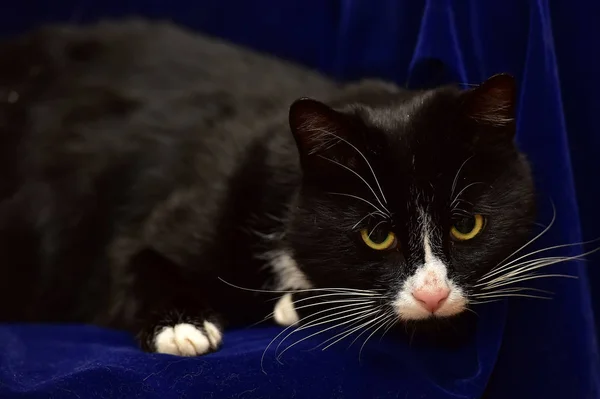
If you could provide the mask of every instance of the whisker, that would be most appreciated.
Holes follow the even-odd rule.
[[[452,187],[451,189],[450,198],[454,198],[453,197],[460,173],[463,168],[468,161],[474,157],[474,155],[472,155],[466,159],[461,165],[458,170],[453,181]]]
[[[362,176],[352,169],[336,161],[326,157],[319,155],[319,157],[335,164],[349,171],[359,178],[359,179],[363,181],[364,183],[369,189],[377,200],[379,204],[383,209],[387,211],[388,215],[390,213],[389,211],[382,202],[377,195],[371,186]]]
[[[495,288],[513,284],[519,282],[537,279],[546,278],[558,277],[565,278],[577,279],[577,276],[561,274],[548,274],[542,275],[535,274],[531,275],[527,275],[520,278],[512,279],[508,280],[504,282],[498,283],[493,286],[485,287],[481,289],[484,290],[493,289]]]
[[[337,296],[357,296],[360,298],[350,298],[332,301],[320,301],[314,304],[299,306],[301,307],[294,306],[296,310],[302,309],[315,306],[321,306],[328,305],[332,303],[353,303],[356,305],[362,303],[376,304],[378,299],[384,299],[386,296],[374,296],[361,293],[335,292],[337,293],[331,293],[311,296],[293,301],[293,305],[313,299],[318,299],[326,297]],[[271,312],[261,320],[248,326],[248,328],[254,327],[270,319],[274,316],[274,311]],[[282,298],[273,298],[270,300],[279,300]]]
[[[368,204],[378,211],[379,212],[384,214],[389,217],[389,214],[383,211],[369,201],[363,198],[353,195],[349,194],[332,192],[328,192],[328,194],[335,195],[345,196],[359,200],[364,202]]]
[[[356,324],[362,323],[363,319],[358,319],[347,326],[345,326],[343,330],[332,337],[327,339],[316,346],[315,349],[322,346],[343,335],[345,336],[339,340],[335,342],[341,341],[341,340],[359,330],[362,328],[362,325],[356,326]],[[330,345],[326,347],[322,348],[323,351],[327,349]]]
[[[297,310],[305,309],[307,308],[317,306],[321,306],[340,303],[346,303],[353,306],[357,306],[361,304],[372,306],[377,303],[375,301],[367,300],[359,300],[354,299],[350,300],[344,300],[324,301],[305,305],[294,308]]]
[[[375,290],[370,290],[347,288],[314,288],[310,289],[290,290],[276,290],[254,289],[244,287],[236,285],[227,281],[220,277],[217,277],[217,279],[226,284],[234,288],[246,291],[261,293],[293,293],[316,292],[320,291],[333,292],[347,292],[351,295],[357,295],[360,293],[365,293],[373,295],[380,295],[380,293]]]
[[[479,317],[478,313],[476,312],[472,309],[468,307],[465,307],[465,310],[469,311],[475,315],[475,316]],[[469,302],[469,304],[480,304],[477,302]]]
[[[380,184],[374,171],[370,163],[366,157],[358,148],[348,141],[337,135],[333,133],[326,131],[321,131],[324,133],[332,135],[352,147],[363,159],[366,163],[370,170],[373,176],[378,187],[384,202],[387,203],[387,201]]]
[[[486,279],[498,274],[500,272],[519,267],[519,265],[513,266],[515,262],[539,253],[557,249],[570,247],[587,245],[596,242],[600,241],[600,237],[596,239],[577,243],[565,244],[557,245],[540,249],[524,255],[506,264],[501,267],[496,269],[493,273],[488,273],[482,277],[479,281]],[[582,256],[586,256],[600,250],[600,247],[599,247],[582,254],[571,257],[559,257],[568,260],[572,259],[576,259]],[[560,258],[558,257],[548,257],[547,259],[556,258]],[[539,258],[541,259],[545,259],[547,258]],[[534,261],[539,259],[535,259]]]
[[[335,341],[326,346],[321,349],[324,351],[330,347],[341,341],[356,332],[362,329],[366,326],[373,322],[373,320],[369,320],[355,327],[350,330],[345,330],[321,343],[320,346],[332,340],[336,340]],[[365,319],[361,319],[357,321],[360,322]],[[355,340],[349,345],[351,346],[355,341]],[[340,338],[337,338],[341,336],[339,335],[344,335]]]
[[[473,207],[474,205],[473,203],[467,200],[460,198],[458,198],[455,200],[456,204],[455,209],[457,205],[458,206],[459,203],[465,203],[470,206]]]
[[[547,297],[534,295],[522,294],[512,294],[508,293],[506,294],[498,294],[482,295],[478,297],[484,299],[492,298],[496,298],[515,297],[535,298],[538,299],[545,299],[549,300],[553,298]]]
[[[474,182],[469,184],[460,191],[455,198],[451,203],[450,207],[452,208],[455,203],[462,193],[469,188],[475,185],[480,184],[486,184],[483,182]]]
[[[484,294],[495,293],[509,293],[525,291],[540,292],[538,293],[555,294],[551,291],[545,290],[527,287],[511,287],[507,288],[501,289],[495,291],[487,292]],[[477,296],[482,293],[475,293],[470,295],[474,297]]]
[[[386,216],[385,215],[381,213],[376,211],[377,212],[372,212],[368,214],[364,217],[359,220],[351,229],[352,230],[356,229],[357,226],[361,224],[364,220],[371,216],[378,215],[384,218],[386,218]]]
[[[344,305],[337,307],[325,309],[314,313],[302,319],[297,321],[284,329],[275,336],[269,343],[266,347],[261,357],[261,368],[262,372],[266,374],[264,368],[264,358],[268,350],[275,341],[282,335],[287,331],[295,327],[300,323],[326,312],[330,312],[330,311],[348,307],[356,305],[354,304],[350,304],[348,305]],[[277,354],[277,348],[275,352]]]
[[[370,238],[373,233],[374,232],[375,232],[378,226],[385,222],[386,221],[381,221],[379,222],[375,225],[371,231],[368,236]]]
[[[567,257],[548,257],[524,262],[520,264],[514,265],[505,270],[503,274],[490,281],[477,284],[474,286],[482,286],[480,285],[492,286],[498,282],[502,282],[512,277],[518,276],[531,271],[559,263],[575,260],[583,260],[582,258],[595,252],[600,251],[600,247],[599,247],[592,250],[575,256]],[[512,268],[513,270],[509,272]]]
[[[349,320],[321,330],[307,336],[299,340],[285,348],[277,357],[277,359],[280,359],[286,351],[290,349],[294,346],[310,338],[328,331],[332,329],[337,328],[343,325],[353,322],[355,320]],[[366,318],[378,312],[378,310],[376,310],[361,316],[362,318]],[[352,315],[345,317],[352,317]],[[333,319],[329,322],[334,321]]]
[[[370,327],[365,329],[350,343],[349,347],[353,345],[361,336],[370,330],[373,326]],[[376,318],[371,320],[363,326],[363,328],[374,323],[379,320],[383,317],[386,317],[386,314],[382,314]]]
[[[312,295],[305,298],[297,299],[293,301],[294,304],[306,301],[312,299],[317,299],[326,297],[337,296],[358,297],[357,301],[358,300],[371,300],[382,299],[386,298],[385,296],[377,293],[369,294],[361,292],[354,293],[352,292],[331,292],[326,294]],[[266,302],[278,301],[282,297],[268,298]],[[300,291],[293,291],[288,294],[299,293],[303,293]]]
[[[277,346],[275,352],[277,352],[283,343],[285,341],[292,335],[297,332],[333,322],[347,319],[352,317],[364,315],[366,313],[373,311],[374,307],[370,306],[363,306],[365,307],[356,308],[334,313],[335,314],[328,314],[320,318],[313,320],[305,325],[302,325],[296,329],[292,331],[281,340]],[[347,314],[352,312],[356,312],[352,314]],[[360,310],[360,312],[356,313],[357,310]],[[339,316],[344,315],[346,316]]]
[[[499,267],[503,267],[503,263],[522,250],[533,243],[538,239],[544,235],[553,225],[556,219],[556,209],[553,203],[551,202],[552,207],[553,211],[553,215],[550,224],[540,233],[526,243],[518,249],[509,255],[504,259],[498,263],[498,265],[490,270],[490,272],[486,273],[482,278],[489,274]]]
[[[492,286],[496,284],[524,274],[531,271],[556,264],[565,262],[572,259],[565,257],[558,257],[556,258],[552,258],[536,260],[525,262],[521,264],[516,265],[517,269],[510,271],[507,270],[506,272],[497,277],[492,280],[480,283],[474,286],[480,286],[480,284],[486,286]]]
[[[382,334],[380,341],[381,342],[387,333],[396,325],[397,321],[397,320],[392,311],[392,314],[389,320],[386,328]]]
[[[469,304],[478,305],[492,303],[501,301],[501,299],[491,299],[493,300],[477,301],[470,301]]]
[[[353,326],[358,323],[360,323],[365,319],[359,319],[354,323],[348,326],[341,332],[332,337],[329,338],[321,343],[317,347],[324,345],[330,341],[335,340],[336,341],[328,345],[321,349],[323,351],[327,349],[331,346],[358,331],[365,325],[363,324],[357,326]],[[339,336],[343,336],[342,337],[336,340]]]
[[[365,303],[377,303],[377,299],[381,299],[385,297],[374,297],[376,298],[369,297],[364,298],[354,298],[340,299],[339,302],[356,303],[364,302]],[[330,294],[326,294],[322,295],[311,296],[306,298],[302,298],[294,301],[294,305],[299,304],[297,303],[305,302],[312,299],[319,299],[330,296],[335,296]],[[334,301],[320,301],[313,305],[326,305],[332,303],[338,302],[338,298]],[[302,309],[307,305],[303,306],[295,307],[297,309],[295,310]]]
[[[376,324],[374,327],[376,327],[370,335],[366,338],[361,347],[359,351],[359,362],[360,364],[362,352],[366,344],[369,340],[372,337],[382,328],[386,325],[387,321],[387,317],[381,322]]]
[[[499,279],[503,279],[513,274],[515,269],[519,269],[525,267],[534,266],[538,264],[549,262],[556,260],[563,260],[567,257],[544,257],[530,260],[519,263],[512,266],[506,265],[508,266],[498,269],[497,272],[481,278],[477,281],[482,285],[490,284]],[[485,281],[491,278],[494,278],[487,282]],[[495,277],[499,275],[499,277]]]

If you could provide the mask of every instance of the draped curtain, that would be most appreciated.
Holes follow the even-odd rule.
[[[511,72],[519,81],[518,143],[531,159],[539,191],[539,224],[548,225],[556,208],[556,221],[533,249],[600,238],[600,135],[596,123],[600,110],[600,58],[596,41],[600,36],[600,2],[565,0],[438,1],[394,0],[200,0],[192,1],[94,0],[52,2],[34,1],[5,3],[0,14],[0,32],[7,37],[48,22],[84,23],[102,19],[136,15],[175,21],[191,28],[308,65],[341,80],[372,76],[390,79],[405,87],[425,87],[448,82],[474,84],[498,72]],[[229,332],[223,351],[198,359],[178,359],[139,353],[128,335],[81,326],[0,326],[0,397],[134,397],[193,397],[358,398],[381,397],[416,398],[477,398],[485,393],[488,398],[600,398],[600,372],[594,309],[600,309],[600,257],[593,253],[584,261],[553,266],[548,273],[571,274],[579,279],[549,278],[528,282],[529,286],[555,292],[553,301],[517,299],[480,308],[476,340],[456,351],[418,349],[389,338],[380,344],[369,345],[358,363],[357,350],[291,351],[281,367],[272,360],[263,374],[258,363],[263,349],[278,329],[262,328]],[[546,255],[575,255],[599,246],[599,242],[559,249]]]

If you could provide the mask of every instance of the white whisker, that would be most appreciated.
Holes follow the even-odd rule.
[[[519,252],[533,243],[542,236],[551,228],[554,223],[556,219],[556,211],[555,206],[551,202],[553,210],[553,216],[551,221],[549,225],[540,233],[526,243],[518,249],[512,253],[500,262],[499,262],[497,266],[491,269],[490,272],[486,273],[482,278],[491,273],[495,271],[498,267],[502,267],[503,263]]]
[[[349,347],[353,345],[362,335],[369,331],[372,327],[372,326],[368,328],[364,329],[364,327],[365,327],[372,324],[376,322],[382,318],[387,316],[386,314],[382,314],[376,318],[371,320],[363,325],[361,328],[363,328],[363,331],[357,336],[354,339],[350,344]]]
[[[373,295],[362,293],[355,293],[357,294],[352,293],[338,292],[334,292],[336,293],[331,293],[315,295],[311,295],[305,298],[301,298],[294,301],[293,300],[294,304],[300,303],[312,299],[318,299],[339,296],[348,296],[348,299],[359,300],[363,300],[367,301],[368,300],[373,302],[377,299],[385,298],[385,296],[379,295]],[[327,301],[322,303],[328,303]]]
[[[557,260],[563,260],[568,258],[566,257],[546,257],[542,258],[539,258],[526,261],[513,265],[509,267],[498,269],[498,273],[494,273],[478,280],[480,283],[475,286],[491,284],[498,280],[506,279],[505,278],[514,274],[514,269],[519,269],[523,268],[532,267],[536,265]],[[493,278],[491,281],[485,281],[491,278]],[[499,273],[500,275],[496,277]]]
[[[387,214],[391,213],[389,211],[382,202],[377,195],[369,183],[361,176],[357,172],[346,166],[336,161],[326,157],[319,155],[321,158],[333,163],[349,171],[359,178],[369,189],[377,200],[379,204],[387,213]]]
[[[351,317],[363,315],[364,314],[373,311],[374,307],[369,305],[363,305],[365,306],[356,307],[351,309],[338,312],[334,312],[333,314],[327,314],[304,325],[301,325],[296,329],[292,331],[281,340],[277,346],[275,352],[277,352],[283,343],[285,341],[292,335],[297,332],[321,325],[326,324],[340,320],[343,320]],[[337,308],[337,309],[349,307],[350,306],[342,306]],[[327,312],[327,309],[323,310]],[[346,315],[341,317],[340,315]],[[357,313],[356,311],[361,311]],[[349,314],[351,312],[355,313]]]
[[[506,270],[501,274],[493,279],[489,281],[484,281],[473,286],[475,287],[484,286],[491,286],[498,282],[505,281],[510,278],[516,276],[523,274],[529,271],[548,266],[568,260],[568,258],[564,257],[550,257],[548,258],[544,258],[536,259],[520,263]]]
[[[380,225],[386,221],[381,221],[379,222],[375,225],[371,231],[368,236],[370,238],[374,231],[375,232],[377,228],[378,226],[379,228],[379,224]]]
[[[510,279],[504,282],[498,283],[493,286],[485,287],[481,289],[484,290],[492,289],[504,286],[513,284],[519,282],[537,279],[546,278],[558,277],[563,278],[568,278],[577,279],[577,276],[568,275],[562,274],[547,274],[543,275],[533,274],[531,275],[526,275],[519,278]]]
[[[321,346],[330,341],[335,339],[335,341],[326,346],[321,349],[324,351],[330,347],[346,338],[356,332],[362,329],[373,322],[373,320],[369,320],[365,322],[348,330],[347,329],[321,343],[319,346]],[[354,324],[362,322],[364,318],[356,321]],[[349,345],[351,346],[355,341],[354,341]],[[342,335],[344,335],[340,338],[337,338]]]
[[[480,281],[487,279],[496,275],[501,272],[513,269],[520,266],[520,264],[514,265],[515,262],[539,253],[562,248],[585,245],[595,242],[599,241],[600,239],[595,239],[593,240],[576,243],[557,245],[537,250],[530,253],[524,255],[508,263],[497,269],[492,273],[488,273],[479,280]],[[562,258],[566,260],[572,260],[580,258],[580,257],[589,255],[599,250],[600,250],[600,247],[594,249],[576,256],[568,257],[553,257],[541,258],[528,261],[528,262],[541,260],[546,259],[555,259]]]
[[[351,320],[342,322],[335,325],[322,330],[318,331],[303,338],[299,340],[287,347],[279,354],[277,358],[280,359],[286,351],[290,349],[294,346],[310,338],[328,331],[341,326],[345,325],[354,321],[355,320]],[[378,312],[378,310],[376,310],[359,317],[366,318]],[[351,315],[347,317],[351,317]]]
[[[474,182],[469,184],[460,191],[455,198],[451,203],[450,207],[452,208],[462,193],[472,186],[479,184],[485,184],[482,182]]]
[[[368,204],[379,212],[387,215],[387,214],[372,203],[369,201],[363,198],[353,195],[349,194],[332,192],[327,192],[329,193],[327,194],[344,196],[356,199],[364,202]]]
[[[376,299],[386,298],[382,296],[382,297],[355,299],[349,299],[329,301],[320,301],[316,303],[312,304],[305,305],[297,307],[295,306],[295,310],[298,310],[316,306],[325,306],[334,303],[350,303],[355,306],[359,304],[369,304],[373,305],[377,303]],[[331,296],[348,295],[344,293],[335,293],[333,294],[329,294],[314,296],[312,296],[294,301],[294,306],[298,303],[313,299],[322,298],[322,297]],[[253,327],[259,324],[268,320],[274,316],[274,312],[275,311],[271,312],[261,320],[248,327]],[[278,300],[281,298],[274,298]]]
[[[302,319],[297,321],[284,329],[273,338],[266,347],[261,357],[261,368],[262,372],[266,374],[264,368],[264,358],[268,350],[275,341],[282,335],[287,331],[295,327],[300,323],[326,312],[330,312],[330,311],[348,307],[353,306],[357,306],[354,304],[348,304],[350,305],[345,305],[337,307],[325,309],[311,314],[306,317]]]
[[[534,295],[522,294],[512,294],[509,293],[505,294],[498,294],[482,295],[477,297],[484,299],[495,298],[516,297],[534,298],[539,299],[553,299],[549,297],[547,297]]]
[[[477,293],[471,294],[472,297],[476,297],[480,295],[485,294],[486,295],[491,293],[495,294],[508,293],[515,293],[525,291],[529,291],[542,293],[549,294],[555,294],[551,291],[545,290],[527,287],[508,287],[510,288],[505,288],[492,291],[487,291],[483,293]]]
[[[351,229],[352,230],[357,229],[355,228],[363,222],[363,221],[369,217],[376,215],[378,215],[384,218],[386,218],[387,217],[383,214],[379,212],[371,212],[359,220]]]
[[[600,247],[599,247],[592,250],[575,256],[567,257],[552,257],[536,259],[524,262],[520,264],[514,265],[504,271],[505,273],[490,281],[477,284],[474,286],[482,286],[491,287],[500,282],[505,281],[513,277],[519,276],[525,273],[555,264],[575,260],[582,260],[582,258],[595,252],[600,251]],[[514,269],[511,271],[507,270]]]
[[[324,133],[332,135],[344,142],[353,148],[363,159],[366,163],[370,170],[373,176],[378,187],[384,202],[387,203],[387,201],[384,194],[378,179],[370,163],[364,154],[355,146],[348,141],[331,132],[323,131]]]
[[[382,334],[380,341],[381,342],[387,333],[388,332],[395,326],[397,322],[397,318],[395,316],[395,312],[391,311],[390,319],[389,320],[386,328]]]
[[[474,155],[472,155],[466,159],[461,165],[458,170],[453,181],[452,187],[451,189],[450,198],[454,198],[453,197],[458,180],[460,173],[463,168],[468,161],[474,157]]]
[[[297,310],[304,309],[317,306],[326,306],[332,304],[342,303],[346,303],[350,305],[357,306],[362,304],[372,306],[377,302],[369,300],[349,299],[351,300],[343,300],[325,301],[321,301],[317,303],[313,303],[297,307],[293,307]]]
[[[387,318],[384,318],[381,322],[374,325],[373,327],[376,327],[370,335],[366,338],[361,347],[359,351],[359,363],[361,359],[362,352],[366,344],[369,340],[372,337],[382,328],[385,326],[387,322]],[[379,317],[384,317],[388,315],[383,315]],[[372,328],[371,326],[369,329]]]
[[[502,299],[491,299],[493,300],[477,301],[470,301],[469,303],[474,305],[478,305],[492,303],[502,301]]]
[[[322,346],[331,341],[334,340],[336,341],[322,348],[322,352],[323,351],[329,348],[329,347],[342,340],[363,328],[364,324],[357,326],[353,326],[358,323],[360,323],[365,319],[360,319],[346,327],[343,331],[329,338],[321,343],[316,347]],[[340,339],[335,339],[339,337],[342,336]]]
[[[515,270],[506,273],[498,277],[491,281],[486,282],[485,284],[487,287],[491,287],[498,283],[506,281],[519,276],[524,275],[529,272],[556,264],[565,262],[572,259],[566,258],[559,258],[553,261],[549,260],[542,260],[533,262],[529,262],[521,267]]]
[[[370,290],[347,288],[314,288],[310,289],[290,290],[276,290],[254,289],[244,287],[236,285],[227,281],[220,277],[217,277],[220,281],[234,288],[246,291],[261,293],[283,293],[281,294],[290,293],[317,292],[321,291],[332,292],[348,292],[348,295],[354,295],[360,293],[366,293],[374,295],[381,295],[375,290]]]

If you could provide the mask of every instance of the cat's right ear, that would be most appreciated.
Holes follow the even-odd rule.
[[[291,105],[289,113],[289,125],[297,145],[303,167],[314,166],[323,167],[323,162],[332,161],[351,167],[354,159],[358,154],[356,150],[356,144],[352,144],[352,125],[347,116],[318,101],[308,98],[301,98]]]
[[[514,133],[516,105],[516,84],[514,79],[511,75],[505,74],[498,74],[491,77],[475,88],[463,93],[463,108],[467,116],[476,123],[502,132],[511,140]]]

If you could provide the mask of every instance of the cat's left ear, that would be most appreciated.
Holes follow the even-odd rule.
[[[504,132],[503,136],[513,139],[515,129],[516,93],[515,79],[511,75],[505,74],[498,74],[491,77],[475,88],[467,91],[462,94],[463,98],[463,110],[466,116],[476,123],[486,127],[498,129]]]
[[[321,170],[333,161],[351,167],[355,160],[360,154],[358,148],[356,129],[348,116],[337,111],[323,103],[309,98],[301,98],[291,105],[289,113],[289,124],[297,145],[303,166],[318,166]]]

